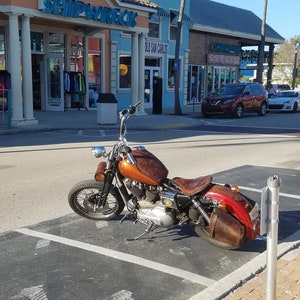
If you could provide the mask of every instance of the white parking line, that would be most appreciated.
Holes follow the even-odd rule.
[[[89,251],[110,257],[130,263],[131,263],[165,273],[206,286],[209,286],[215,283],[216,281],[200,275],[166,265],[145,259],[140,257],[125,253],[86,243],[62,237],[41,232],[34,231],[27,228],[20,228],[15,231],[23,234],[52,241],[55,242],[84,250]]]
[[[279,196],[287,197],[289,198],[300,199],[300,195],[291,194],[285,193],[279,193]],[[261,193],[262,190],[260,189],[251,188],[249,187],[239,186],[240,189],[245,190]]]

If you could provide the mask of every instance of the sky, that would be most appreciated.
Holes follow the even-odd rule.
[[[300,0],[268,0],[266,19],[266,23],[278,33],[286,40],[292,38],[296,36],[300,36]],[[250,10],[261,19],[263,18],[263,12],[264,8],[265,0],[213,0],[213,1],[244,9]]]

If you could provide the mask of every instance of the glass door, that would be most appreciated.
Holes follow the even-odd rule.
[[[54,55],[45,55],[45,85],[46,111],[64,111],[64,98],[63,75],[63,55],[52,54]]]
[[[144,78],[145,78],[145,82],[144,89],[145,89],[144,96],[144,107],[147,108],[152,108],[153,104],[153,83],[154,77],[159,77],[160,72],[160,68],[156,67],[145,67]]]

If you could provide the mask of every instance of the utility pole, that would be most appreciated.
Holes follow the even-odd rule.
[[[179,91],[180,65],[179,55],[181,36],[182,22],[184,9],[185,5],[185,0],[181,0],[180,8],[177,25],[176,40],[175,52],[174,73],[175,86],[174,105],[174,114],[177,115],[181,115],[182,113],[180,103],[179,95]]]
[[[258,65],[257,74],[257,81],[262,84],[263,82],[263,75],[264,65],[263,67],[264,59],[264,54],[265,40],[265,36],[266,18],[267,10],[268,0],[265,0],[264,3],[264,8],[262,21],[261,32],[261,39],[259,49],[259,55],[257,65]]]
[[[297,61],[298,51],[300,40],[296,43],[295,49],[293,50],[295,50],[294,65],[293,72],[292,89],[296,89],[295,88],[296,79],[298,76]]]

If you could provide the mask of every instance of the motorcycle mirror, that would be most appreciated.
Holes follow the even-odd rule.
[[[91,148],[92,154],[97,158],[101,157],[106,155],[106,150],[104,146],[95,146]]]

